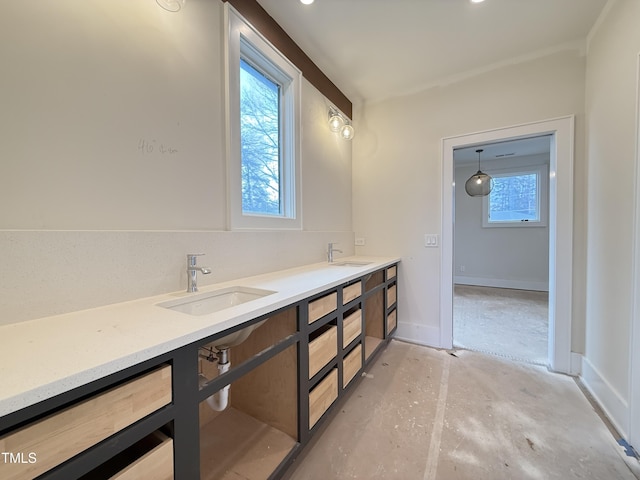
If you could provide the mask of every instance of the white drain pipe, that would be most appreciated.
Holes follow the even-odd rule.
[[[228,407],[230,383],[220,390],[207,398],[206,401],[210,408],[216,411],[223,411]],[[217,352],[218,362],[218,375],[226,373],[230,367],[230,363],[228,353],[228,348],[222,348]],[[205,383],[208,381],[204,375],[201,375],[201,383]]]

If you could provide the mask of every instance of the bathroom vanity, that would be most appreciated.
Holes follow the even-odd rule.
[[[61,479],[140,478],[169,479],[280,478],[348,391],[355,386],[366,365],[380,351],[396,329],[398,258],[357,258],[337,264],[317,264],[202,288],[200,294],[172,294],[2,327],[0,333],[13,336],[35,350],[47,343],[48,329],[75,328],[76,351],[59,345],[35,379],[11,373],[0,401],[0,452],[8,453],[0,461],[1,479]],[[37,363],[27,352],[17,359],[10,356],[20,350],[16,344],[16,352],[3,352],[0,361]]]

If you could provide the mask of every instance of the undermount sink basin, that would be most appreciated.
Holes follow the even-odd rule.
[[[356,267],[360,267],[368,265],[372,263],[373,262],[369,262],[349,261],[344,261],[340,262],[334,262],[329,265],[336,266],[343,266]]]
[[[183,313],[195,316],[200,316],[214,313],[235,306],[242,304],[276,293],[273,291],[240,286],[234,286],[226,288],[198,294],[157,304],[158,306]]]
[[[233,347],[245,341],[254,330],[262,325],[267,319],[261,321],[230,334],[215,340],[211,342],[218,350],[225,348]]]

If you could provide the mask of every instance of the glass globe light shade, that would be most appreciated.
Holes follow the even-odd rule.
[[[329,121],[330,130],[333,132],[337,132],[340,131],[344,124],[344,121],[342,117],[338,114],[334,114],[330,116]]]
[[[351,124],[347,123],[342,128],[340,132],[341,137],[346,140],[351,140],[355,134],[353,126]]]
[[[488,195],[491,191],[493,187],[493,178],[479,170],[466,181],[465,186],[465,190],[468,195],[474,197],[480,196],[484,196]]]

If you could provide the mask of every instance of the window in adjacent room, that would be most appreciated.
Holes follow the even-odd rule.
[[[232,8],[227,5],[226,9],[228,30],[227,40],[228,132],[228,156],[230,221],[232,229],[275,228],[301,229],[299,148],[300,94],[300,71],[268,42]]]
[[[493,179],[493,188],[490,194],[483,199],[483,227],[543,226],[547,226],[548,194],[547,165],[542,165],[530,167],[524,167],[506,170],[489,172]]]

